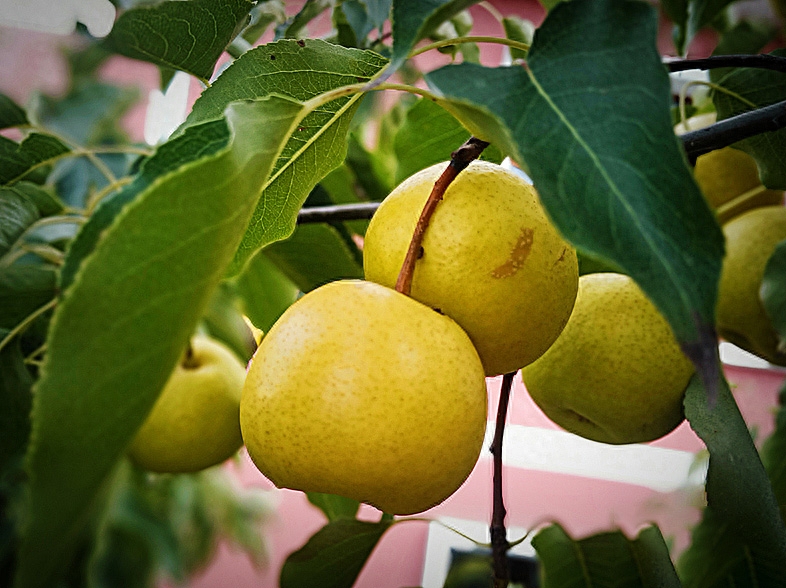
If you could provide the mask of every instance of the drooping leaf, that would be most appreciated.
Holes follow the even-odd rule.
[[[0,129],[4,129],[29,124],[29,121],[24,110],[14,102],[11,98],[4,94],[0,93]]]
[[[297,299],[298,289],[264,253],[260,252],[247,263],[242,272],[235,280],[236,291],[239,297],[242,310],[254,326],[266,333],[283,312]]]
[[[374,548],[385,531],[391,526],[392,522],[386,521],[375,523],[360,521],[352,519],[340,519],[329,523],[312,536],[303,547],[289,556],[285,562],[281,572],[280,588],[299,588],[307,586],[319,586],[323,588],[351,588]]]
[[[124,207],[150,186],[160,176],[171,173],[202,158],[213,155],[225,148],[228,138],[228,129],[223,120],[191,128],[183,135],[160,146],[155,155],[142,163],[140,170],[131,183],[104,199],[70,245],[60,275],[60,283],[63,291],[70,286],[84,258],[92,252],[98,241]]]
[[[55,137],[38,133],[31,133],[20,144],[0,135],[0,185],[6,185],[16,182],[34,169],[52,161],[71,150]]]
[[[523,19],[515,15],[511,15],[503,18],[502,22],[505,32],[506,37],[511,40],[527,44],[531,44],[535,28],[532,22]],[[525,59],[527,54],[526,51],[516,48],[510,48],[510,54],[513,59]]]
[[[242,36],[249,44],[254,45],[262,36],[271,24],[284,22],[286,19],[286,11],[285,0],[267,0],[257,4],[251,11],[251,19],[250,24],[242,31]]]
[[[105,42],[105,46],[116,52],[129,57],[151,62],[161,66],[182,70],[204,80],[208,80],[222,52],[248,21],[248,15],[253,5],[249,0],[191,0],[187,2],[163,2],[153,5],[144,5],[133,8],[120,15]]]
[[[680,588],[680,583],[669,556],[668,548],[657,526],[646,527],[633,541],[619,531],[598,534],[578,540],[570,537],[560,525],[553,524],[537,533],[532,542],[541,563],[542,588],[657,588]]]
[[[684,588],[705,588],[730,585],[728,580],[735,579],[732,585],[776,586],[783,578],[783,571],[786,567],[786,530],[773,489],[736,403],[724,378],[715,406],[710,407],[700,381],[694,376],[686,392],[685,412],[691,426],[705,444],[710,455],[706,486],[707,505],[700,523],[693,529],[691,546],[679,558],[678,569]]]
[[[303,36],[308,23],[317,17],[331,6],[331,0],[306,0],[302,7],[293,17],[276,27],[275,39],[295,39]]]
[[[26,366],[17,340],[12,342],[0,351],[0,478],[5,474],[9,464],[21,457],[27,444],[30,426],[30,419],[29,415],[32,400],[31,391],[33,379]],[[0,339],[7,333],[0,330]]]
[[[341,519],[354,519],[360,507],[360,503],[356,500],[336,495],[313,492],[308,492],[306,495],[310,503],[319,508],[331,522]]]
[[[282,95],[303,101],[338,87],[370,80],[387,62],[376,53],[340,47],[318,40],[283,40],[250,50],[233,63],[197,101],[185,125],[218,117],[228,101],[252,98],[273,94]],[[236,274],[250,257],[264,244],[287,237],[294,229],[294,216],[284,215],[272,218],[266,214],[270,207],[298,210],[317,182],[344,160],[347,147],[346,135],[353,114],[360,100],[359,94],[329,102],[305,117],[287,144],[278,160],[230,269],[230,274]]]
[[[782,241],[775,249],[766,266],[760,289],[760,295],[765,311],[778,335],[781,347],[786,348],[786,241]]]
[[[411,50],[418,41],[429,36],[441,24],[481,0],[393,0],[391,19],[393,38],[393,45],[390,65],[385,75],[391,74],[403,64]]]
[[[225,148],[158,178],[121,213],[80,269],[57,308],[50,330],[46,360],[35,388],[32,438],[26,461],[30,479],[27,520],[17,573],[17,588],[49,586],[67,564],[87,512],[102,483],[151,408],[231,260],[265,181],[284,143],[302,115],[302,104],[280,97],[230,105],[225,114],[230,131]],[[270,207],[270,215],[288,214]]]
[[[364,40],[371,31],[376,28],[381,28],[390,15],[392,0],[344,0],[341,5],[341,9],[358,42]]]
[[[713,92],[713,100],[720,120],[753,110],[751,103],[757,108],[786,100],[786,76],[779,72],[749,68],[735,68],[716,82],[729,92]],[[733,145],[746,152],[756,160],[763,184],[768,188],[781,190],[786,189],[786,167],[783,162],[786,151],[786,128],[753,136]],[[772,55],[786,57],[786,48],[772,51]]]
[[[394,148],[398,164],[394,181],[397,184],[417,172],[433,164],[450,160],[450,154],[470,137],[469,132],[448,112],[430,100],[421,98],[407,112],[403,122],[395,135]],[[482,154],[483,159],[500,163],[504,157],[496,147],[490,145]]]
[[[0,188],[0,258],[5,255],[27,228],[40,218],[40,212],[37,206],[27,196],[23,191],[18,190],[15,186]]]
[[[526,67],[486,68],[468,64],[445,67],[426,75],[429,84],[446,96],[439,101],[477,135],[498,145],[527,167],[548,213],[560,231],[580,250],[599,260],[605,260],[633,277],[666,317],[683,348],[710,380],[717,378],[717,354],[714,333],[714,311],[723,250],[723,236],[694,181],[671,125],[669,82],[656,47],[657,11],[643,3],[606,0],[576,0],[555,6],[536,33]]]
[[[55,298],[57,274],[55,267],[48,265],[22,264],[16,264],[8,266],[0,267],[0,328],[11,329],[15,327],[29,315]]]

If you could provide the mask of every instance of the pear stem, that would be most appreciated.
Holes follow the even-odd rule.
[[[493,506],[490,530],[493,564],[494,588],[507,588],[509,580],[509,573],[507,559],[507,552],[510,547],[505,526],[506,509],[504,505],[502,474],[503,467],[502,458],[502,448],[505,425],[512,384],[516,372],[504,374],[501,388],[495,427],[494,437],[490,448],[493,458]]]
[[[457,176],[463,170],[473,161],[479,157],[482,151],[490,144],[475,137],[470,137],[466,142],[451,154],[451,159],[447,167],[436,181],[420,215],[395,286],[395,290],[406,295],[410,295],[415,264],[418,258],[422,256],[422,244],[426,230],[438,204],[442,199],[448,187]]]
[[[181,362],[181,366],[185,369],[195,369],[200,366],[195,356],[194,351],[191,340],[190,338],[185,348],[183,358]]]

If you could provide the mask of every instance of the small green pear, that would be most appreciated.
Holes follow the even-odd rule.
[[[684,419],[682,400],[694,368],[681,351],[667,322],[632,279],[624,275],[612,273],[598,273],[581,276],[574,313],[556,342],[543,356],[522,370],[522,378],[531,397],[551,420],[566,430],[595,441],[613,444],[645,442],[660,438],[674,429]]]
[[[129,456],[138,466],[149,471],[177,473],[198,471],[223,462],[239,450],[242,445],[239,420],[239,408],[242,389],[246,374],[245,368],[232,351],[218,341],[203,335],[197,335],[191,339],[190,352],[186,352],[170,377],[146,420],[136,434],[129,449]]]
[[[772,206],[751,210],[725,224],[723,230],[726,240],[726,250],[719,288],[717,311],[718,334],[732,343],[776,365],[786,366],[786,353],[778,349],[778,336],[767,315],[759,293],[767,262],[778,243],[786,239],[786,206]]]
[[[484,438],[487,402],[484,372],[479,358],[467,335],[451,319],[394,290],[369,282],[348,280],[330,283],[308,293],[286,310],[266,335],[251,361],[241,401],[240,423],[248,453],[260,471],[279,487],[341,495],[370,504],[390,514],[415,514],[438,504],[459,488],[474,467]]]
[[[425,233],[421,254],[415,266],[411,292],[412,297],[450,316],[468,333],[476,347],[489,376],[515,371],[539,357],[554,341],[568,320],[575,300],[578,281],[578,263],[575,251],[560,235],[550,222],[533,187],[517,175],[493,163],[475,160],[450,184],[436,210]],[[364,243],[364,266],[366,279],[391,287],[395,284],[419,216],[436,180],[448,164],[441,163],[422,170],[401,183],[382,203],[369,224]]]

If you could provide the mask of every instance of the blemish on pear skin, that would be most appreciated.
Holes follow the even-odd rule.
[[[522,228],[521,233],[511,252],[507,261],[492,271],[491,276],[495,278],[505,278],[513,276],[524,264],[531,250],[534,239],[534,229],[530,228]]]
[[[553,263],[553,267],[555,266],[559,263],[564,261],[565,260],[565,256],[567,252],[567,248],[563,247],[562,251],[558,259]]]

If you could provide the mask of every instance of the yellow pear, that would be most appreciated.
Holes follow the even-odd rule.
[[[467,332],[478,351],[487,374],[491,376],[514,371],[536,359],[552,344],[566,323],[574,304],[578,281],[578,265],[575,251],[559,234],[550,222],[533,187],[514,173],[492,163],[475,161],[452,182],[438,206],[426,231],[420,258],[416,261],[411,293],[412,297],[450,316]],[[385,199],[370,222],[364,243],[364,266],[366,279],[391,287],[395,284],[420,213],[435,182],[447,164],[441,163],[421,171],[404,181]]]
[[[233,352],[219,342],[204,335],[197,335],[191,339],[190,348],[176,367],[144,423],[137,433],[129,449],[129,457],[143,469],[158,472],[193,472],[221,463],[237,452],[242,445],[239,421],[239,403],[246,372],[245,368]]]
[[[786,366],[786,353],[778,350],[778,338],[761,301],[759,292],[766,265],[777,244],[786,239],[786,206],[772,206],[752,210],[728,222],[723,228],[726,239],[726,251],[720,283],[717,311],[717,325],[719,334],[732,343],[777,365]]]
[[[480,359],[466,334],[451,319],[394,290],[369,282],[349,280],[334,282],[313,290],[287,309],[265,336],[251,362],[241,401],[240,419],[243,437],[250,456],[260,471],[279,487],[341,495],[368,503],[390,514],[409,514],[423,511],[443,501],[461,485],[475,465],[484,437],[487,401],[484,375]]]
[[[719,222],[724,223],[748,210],[764,206],[783,204],[784,192],[766,189],[761,182],[756,162],[750,155],[732,147],[726,147],[698,156],[694,170],[695,180],[711,207],[716,210]],[[715,112],[693,117],[688,120],[688,125],[677,125],[676,130],[677,134],[705,127],[716,122]]]
[[[621,444],[651,441],[670,433],[683,419],[683,395],[694,369],[679,347],[667,322],[630,277],[614,273],[599,273],[581,276],[575,308],[567,325],[553,346],[540,358],[522,370],[522,378],[530,395],[548,417],[563,428],[586,438],[604,443]]]

